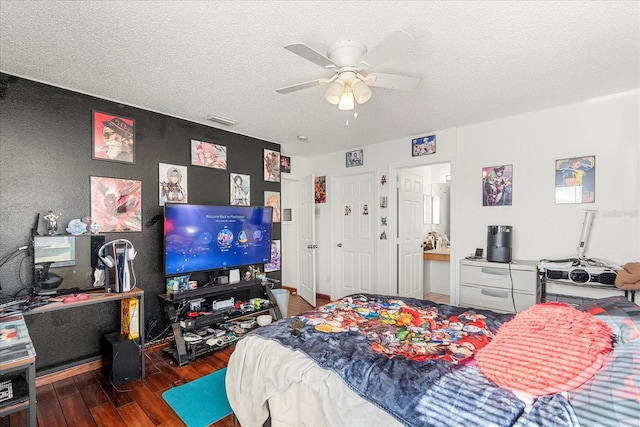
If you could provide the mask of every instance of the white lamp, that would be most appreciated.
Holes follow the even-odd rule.
[[[343,93],[345,84],[341,79],[335,79],[329,86],[325,94],[325,97],[328,102],[334,105],[338,105],[340,101],[341,97]]]
[[[354,79],[351,83],[351,87],[356,101],[358,104],[362,104],[366,102],[371,98],[372,94],[371,90],[362,80],[358,79]]]
[[[338,105],[339,110],[353,110],[355,106],[354,97],[350,84],[346,84]]]

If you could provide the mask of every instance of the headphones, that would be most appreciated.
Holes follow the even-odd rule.
[[[109,247],[113,247],[113,254],[115,255],[119,253],[125,253],[127,259],[131,261],[135,259],[137,252],[131,242],[125,239],[115,239],[117,240],[110,241],[104,244],[98,249],[97,254],[100,260],[104,263],[106,267],[113,268],[116,264],[113,258],[110,254]],[[122,249],[122,246],[117,247],[117,245],[124,245],[124,249]]]

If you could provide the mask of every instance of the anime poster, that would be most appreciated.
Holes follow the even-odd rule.
[[[169,164],[159,163],[159,205],[163,206],[167,203],[188,203],[187,182],[187,167]]]
[[[291,173],[291,157],[282,155],[280,159],[281,159],[281,173]]]
[[[280,192],[266,191],[264,192],[265,202],[265,206],[269,206],[273,208],[272,222],[276,223],[281,222],[280,203]]]
[[[90,180],[91,204],[91,220],[99,225],[99,232],[140,232],[142,228],[142,181],[136,180],[91,176]]]
[[[556,204],[570,204],[591,203],[595,203],[595,156],[585,156],[566,159],[562,159],[556,160],[555,167],[555,196]]]
[[[482,169],[483,199],[483,206],[512,206],[512,193],[513,165],[501,165],[499,166],[486,167]]]
[[[319,204],[326,203],[326,176],[318,176],[320,177],[315,177],[314,188],[315,200],[315,204]]]
[[[346,153],[346,167],[362,166],[363,164],[363,149],[359,149],[359,150],[350,151]]]
[[[425,155],[432,154],[436,153],[436,135],[424,136],[426,137],[417,138],[412,140],[412,157]]]
[[[134,120],[97,111],[94,110],[92,118],[92,158],[94,159],[130,163],[134,163]]]
[[[264,180],[274,182],[280,182],[280,153],[272,150],[264,149]]]
[[[230,176],[230,205],[246,206],[250,205],[250,175],[233,174],[233,172]]]
[[[191,164],[195,166],[199,166],[218,169],[227,169],[227,148],[221,145],[195,140],[191,140]]]
[[[271,258],[270,262],[264,265],[264,272],[270,272],[277,271],[281,269],[281,261],[280,244],[280,240],[271,240]]]

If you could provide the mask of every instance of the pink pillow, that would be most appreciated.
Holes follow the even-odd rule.
[[[475,354],[477,365],[486,376],[500,386],[534,395],[542,395],[565,391],[578,387],[594,375],[601,367],[607,355],[612,350],[612,330],[606,323],[589,314],[578,310],[563,303],[546,303],[533,306],[517,315],[510,321],[501,325],[494,339]]]

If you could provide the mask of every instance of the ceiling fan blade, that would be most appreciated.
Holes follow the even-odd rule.
[[[407,33],[401,30],[399,30],[393,33],[379,44],[367,52],[361,59],[359,66],[362,70],[367,70],[390,59],[394,56],[398,55],[405,51],[414,45],[416,41],[414,37]]]
[[[312,81],[297,84],[282,88],[276,90],[277,93],[284,94],[304,89],[326,83],[328,79],[320,79]]]
[[[327,69],[335,69],[339,68],[335,63],[324,55],[315,50],[308,46],[303,43],[295,43],[285,46],[285,50],[286,49],[298,55],[307,60]]]
[[[365,83],[370,86],[397,90],[408,91],[414,89],[420,81],[420,78],[380,73],[368,74],[364,79]]]

